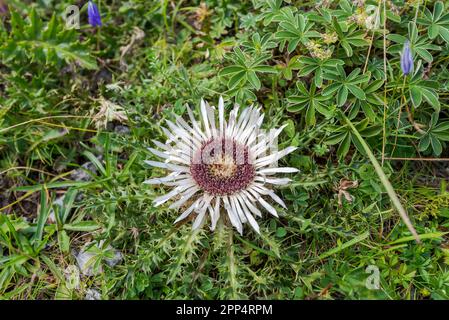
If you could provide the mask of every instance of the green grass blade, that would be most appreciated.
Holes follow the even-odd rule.
[[[358,131],[349,119],[342,113],[341,114],[344,119],[351,129],[353,133],[359,141],[369,158],[374,167],[376,172],[379,177],[389,196],[391,201],[409,230],[412,234],[415,240],[419,243],[421,243],[420,238],[418,234],[412,224],[408,216],[406,211],[402,205],[399,199],[390,182],[384,173],[382,168],[372,152],[370,148],[365,141]]]

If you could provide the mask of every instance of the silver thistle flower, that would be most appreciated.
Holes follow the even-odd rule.
[[[254,218],[263,216],[258,207],[262,207],[272,215],[278,217],[276,209],[265,200],[267,196],[286,209],[285,202],[266,185],[284,185],[290,182],[290,178],[277,178],[273,175],[277,173],[296,173],[299,169],[288,167],[275,167],[278,160],[297,149],[296,147],[289,147],[280,151],[275,150],[277,138],[285,126],[267,133],[260,130],[264,116],[260,112],[260,108],[246,107],[238,116],[239,108],[237,104],[231,112],[227,122],[224,116],[224,100],[220,97],[218,107],[218,126],[216,125],[215,108],[201,100],[201,119],[199,123],[188,106],[187,110],[191,121],[191,126],[183,119],[177,115],[175,123],[167,120],[168,129],[162,128],[168,139],[165,143],[153,140],[156,146],[164,151],[148,148],[155,155],[166,160],[162,162],[145,160],[148,165],[166,169],[171,172],[167,177],[145,180],[145,184],[163,184],[175,188],[169,192],[153,200],[154,205],[159,206],[171,199],[176,199],[168,208],[177,209],[184,205],[185,211],[174,221],[177,223],[194,212],[197,214],[193,224],[193,229],[200,228],[208,213],[211,221],[211,230],[215,230],[223,208],[232,225],[242,234],[243,224],[248,222],[255,231],[259,233],[259,226]]]

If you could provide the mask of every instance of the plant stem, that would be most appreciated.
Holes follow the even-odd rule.
[[[383,122],[382,129],[383,127],[382,134],[382,157],[381,162],[383,167],[384,162],[386,142],[386,120],[387,104],[387,100],[386,96],[388,77],[387,73],[387,69],[386,46],[386,22],[387,18],[386,13],[386,0],[383,0],[383,14],[384,12],[383,21],[383,64],[384,74],[383,109]]]
[[[376,172],[379,177],[389,196],[391,201],[401,217],[407,227],[413,236],[417,243],[422,243],[406,212],[399,199],[390,182],[383,171],[382,168],[372,152],[370,148],[365,141],[358,131],[349,119],[342,113],[341,114],[343,118],[351,129],[353,133],[357,138],[368,156],[374,167]]]

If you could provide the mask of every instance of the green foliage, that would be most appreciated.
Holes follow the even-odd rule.
[[[421,68],[418,68],[407,84],[410,101],[413,103],[414,107],[419,107],[424,99],[425,101],[438,111],[440,110],[440,103],[438,93],[439,86],[438,82],[430,80],[423,80],[423,76]]]
[[[271,57],[269,55],[260,53],[253,56],[247,55],[238,47],[234,49],[234,53],[227,58],[235,64],[224,68],[221,72],[221,76],[231,76],[227,84],[230,89],[233,89],[240,85],[240,87],[244,86],[247,82],[256,90],[260,90],[261,86],[261,82],[257,74],[260,73],[272,73],[276,71],[270,66],[263,63]]]
[[[413,53],[417,55],[423,59],[427,62],[433,62],[433,57],[429,50],[440,50],[441,48],[437,45],[432,44],[430,39],[426,36],[420,36],[418,30],[417,25],[413,22],[408,22],[408,36],[406,37],[402,35],[392,34],[387,36],[388,39],[398,43],[397,45],[392,45],[389,49],[390,53],[395,53],[401,51],[404,44],[409,39],[411,48]]]
[[[299,67],[298,77],[305,77],[312,73],[313,73],[313,77],[314,83],[316,87],[321,88],[323,81],[323,75],[333,73],[335,72],[335,67],[339,65],[343,65],[345,63],[341,60],[335,59],[323,59],[307,57],[300,57],[298,60]]]
[[[446,121],[438,123],[438,118],[439,116],[437,112],[433,113],[428,125],[426,132],[420,137],[419,148],[420,151],[425,151],[431,146],[432,149],[435,155],[440,156],[443,150],[442,141],[449,141],[449,121]]]
[[[46,203],[46,196],[44,190],[41,191],[41,204],[36,224],[32,225],[29,224],[21,218],[9,217],[6,215],[0,215],[0,248],[6,248],[10,254],[0,258],[0,291],[3,295],[7,289],[18,277],[29,277],[38,270],[36,265],[44,251],[47,244],[50,240],[55,230],[54,228],[48,228],[44,234],[45,223],[48,216],[49,210]]]
[[[303,83],[297,82],[297,92],[294,94],[288,97],[288,101],[290,104],[287,108],[288,111],[293,112],[297,112],[302,110],[306,107],[306,124],[310,126],[314,125],[316,123],[315,110],[326,116],[331,116],[332,112],[328,109],[330,108],[325,104],[332,98],[330,97],[321,95],[320,93],[317,93],[316,88],[314,84],[311,85],[310,91],[305,87]]]
[[[356,146],[357,150],[365,154],[364,149],[360,144],[357,138],[353,134],[351,128],[347,124],[343,124],[345,125],[339,126],[329,127],[329,131],[333,134],[326,140],[326,144],[330,145],[334,145],[339,144],[337,151],[338,158],[342,160],[347,154],[350,148],[352,142]],[[378,135],[382,128],[377,125],[373,125],[369,126],[369,121],[367,118],[354,125],[355,127],[362,137],[367,138],[372,137]]]
[[[81,12],[81,28],[68,30],[61,16],[69,1],[38,1],[30,6],[11,0],[8,14],[0,17],[0,299],[83,299],[90,288],[112,299],[449,299],[449,253],[446,247],[449,226],[447,172],[443,162],[394,161],[390,158],[449,158],[449,71],[449,16],[445,1],[419,1],[419,5],[395,1],[319,1],[231,1],[227,0],[183,1],[123,1],[98,1],[104,23],[101,28],[90,28],[84,8]],[[261,235],[246,229],[241,237],[222,219],[213,233],[207,227],[192,233],[190,220],[172,225],[179,212],[165,206],[153,207],[152,200],[168,191],[164,187],[143,185],[143,180],[164,175],[163,168],[148,169],[143,163],[152,139],[163,140],[162,122],[175,119],[173,114],[186,117],[186,103],[197,106],[201,97],[215,104],[223,94],[227,115],[235,102],[243,106],[257,103],[265,114],[264,130],[286,125],[278,140],[280,148],[298,146],[281,164],[301,169],[290,184],[276,189],[288,208],[277,207],[280,219],[264,216],[259,220]],[[66,267],[77,265],[75,254],[88,243],[103,245],[88,247],[96,274],[80,277],[79,287],[70,286]],[[390,202],[392,185],[424,243],[417,245]],[[400,69],[400,57],[405,41],[409,40],[415,69],[405,77]],[[376,265],[380,271],[381,290],[366,289],[367,266]],[[106,262],[115,254],[109,245],[123,253],[123,261],[113,267]]]
[[[338,21],[334,17],[332,27],[333,25],[333,30],[337,33],[339,42],[344,49],[347,56],[350,57],[353,55],[353,47],[360,47],[367,46],[368,42],[365,39],[365,34],[363,30],[357,30],[357,26],[353,24],[346,29],[342,28],[342,23]]]
[[[438,0],[435,4],[432,12],[427,8],[425,8],[424,15],[423,17],[418,19],[419,23],[427,27],[429,39],[434,39],[439,36],[445,41],[449,44],[449,13],[445,13],[444,3]]]
[[[289,53],[292,53],[297,47],[299,43],[306,44],[311,38],[315,37],[319,37],[319,33],[310,29],[313,27],[313,23],[309,22],[305,16],[301,14],[294,14],[292,8],[287,9],[282,11],[279,15],[274,21],[279,22],[279,30],[275,33],[275,37],[281,41],[280,49],[284,48],[284,43],[288,43],[287,49]]]
[[[360,75],[361,71],[359,68],[355,69],[348,75],[346,75],[345,71],[341,65],[337,65],[335,73],[329,73],[325,74],[325,78],[332,81],[332,83],[325,87],[322,93],[325,97],[336,93],[336,102],[339,107],[343,106],[347,101],[349,91],[357,100],[365,100],[366,98],[364,91],[360,87],[360,85],[369,81],[370,76],[369,72],[363,75]]]
[[[28,23],[15,11],[11,11],[11,30],[6,40],[0,48],[2,59],[7,64],[22,65],[28,62],[46,64],[55,64],[61,67],[61,61],[68,63],[74,62],[82,67],[89,69],[96,69],[97,65],[95,60],[86,49],[86,45],[80,43],[75,29],[66,30],[62,23],[58,22],[56,15],[53,15],[49,23],[45,26],[35,10],[31,10]]]

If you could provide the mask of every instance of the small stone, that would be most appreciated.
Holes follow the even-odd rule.
[[[98,255],[100,254],[100,251],[113,252],[113,258],[104,258],[104,262],[110,267],[113,267],[119,263],[120,263],[123,258],[122,253],[114,248],[110,245],[103,249],[102,248],[105,240],[101,240],[96,244],[92,246],[91,242],[86,244],[79,252],[75,257],[78,264],[80,270],[83,275],[90,276],[96,275],[104,271],[100,263],[95,269],[93,265],[97,263],[96,259],[99,259]]]
[[[90,162],[86,162],[78,169],[73,172],[71,176],[73,180],[78,181],[88,181],[92,179],[91,175],[87,172],[85,171],[89,171],[96,175],[97,171],[96,168],[94,164]]]
[[[121,252],[115,249],[110,246],[108,246],[108,251],[109,249],[114,250],[114,257],[110,259],[108,258],[105,259],[106,264],[110,267],[113,267],[119,263],[120,263],[123,258],[123,256]]]
[[[101,295],[97,290],[93,289],[88,289],[86,292],[86,294],[84,300],[102,300],[101,297]]]
[[[47,219],[47,223],[54,224],[52,223],[56,223],[55,211],[54,208],[56,206],[60,206],[58,207],[63,208],[63,203],[65,195],[63,195],[55,200],[52,204],[52,207],[49,213],[49,215]]]
[[[75,257],[80,270],[83,275],[89,276],[93,276],[103,272],[102,266],[100,265],[95,270],[94,267],[95,261],[97,254],[90,252],[84,251],[84,249],[81,249],[79,253]]]
[[[128,126],[122,125],[117,125],[116,127],[115,125],[114,132],[116,132],[118,134],[124,135],[128,135],[130,134],[130,130]]]

